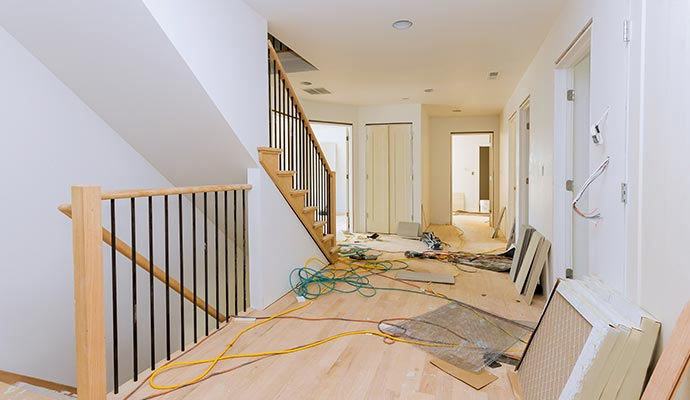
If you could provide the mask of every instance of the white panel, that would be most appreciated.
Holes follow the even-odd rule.
[[[367,126],[367,134],[368,138],[367,145],[367,231],[372,232],[389,232],[389,155],[388,149],[389,145],[388,126],[383,125]]]
[[[396,232],[399,221],[412,221],[412,199],[411,136],[411,124],[398,124],[389,126],[389,157],[390,179],[389,183],[390,187],[390,207],[389,232]]]
[[[574,183],[573,197],[588,177],[590,173],[589,166],[589,151],[591,140],[589,135],[590,113],[590,58],[586,57],[573,68],[575,97],[573,108],[573,150],[573,174],[572,178]],[[576,214],[573,210],[568,210],[572,218],[572,266],[575,279],[589,275],[589,247],[588,242],[590,222]],[[588,195],[584,194],[578,204],[583,210],[589,210]]]

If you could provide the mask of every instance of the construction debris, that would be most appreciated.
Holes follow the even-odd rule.
[[[441,274],[418,272],[410,271],[399,271],[396,276],[397,279],[413,281],[426,282],[448,284],[455,284],[455,278],[453,275]]]
[[[521,234],[518,241],[510,269],[510,276],[518,292],[528,304],[531,304],[537,285],[541,282],[543,287],[546,280],[546,265],[551,244],[546,238],[533,228],[523,225],[521,228]]]
[[[546,306],[545,310],[517,368],[517,378],[524,400],[575,399],[628,399],[639,398],[661,324],[648,314],[596,280],[588,279],[583,281],[567,280],[558,282]]]
[[[498,376],[492,374],[485,369],[483,369],[479,372],[472,372],[455,366],[449,363],[439,359],[432,359],[430,363],[448,374],[478,390],[479,390],[498,379]]]
[[[441,250],[443,244],[441,240],[433,233],[435,232],[424,232],[423,231],[421,241],[431,250]]]
[[[464,265],[497,272],[504,272],[511,269],[512,258],[503,254],[511,254],[506,252],[500,255],[486,254],[477,254],[459,251],[451,252],[430,252],[432,251],[423,252],[407,251],[404,256],[408,258],[433,259],[460,265]]]

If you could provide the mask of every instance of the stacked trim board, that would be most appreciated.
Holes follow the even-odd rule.
[[[520,363],[517,367],[517,380],[524,400],[574,399],[602,399],[611,400],[636,399],[640,397],[661,324],[648,314],[593,278],[582,280],[562,280],[557,283]]]
[[[510,276],[515,285],[518,292],[528,304],[531,304],[537,285],[541,280],[542,288],[547,282],[548,269],[546,266],[551,244],[546,238],[533,228],[524,224],[520,229],[520,233],[513,260],[510,271]]]

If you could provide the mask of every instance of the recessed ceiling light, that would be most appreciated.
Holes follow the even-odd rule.
[[[455,109],[453,110],[452,111],[452,112],[457,113],[459,113],[463,111],[460,109]]]
[[[302,84],[300,85],[308,86],[312,85],[312,82],[308,81],[304,81],[300,82]]]
[[[429,89],[425,89],[424,92],[429,93],[433,92],[435,90],[432,88],[427,88]]]
[[[396,29],[401,30],[406,30],[412,27],[413,23],[411,21],[407,20],[398,20],[394,22],[393,22],[392,26]]]

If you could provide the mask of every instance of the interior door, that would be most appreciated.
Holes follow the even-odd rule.
[[[390,177],[389,182],[390,204],[389,212],[390,212],[388,232],[396,232],[399,221],[412,221],[412,168],[411,161],[412,151],[411,147],[412,133],[410,124],[396,124],[389,126],[389,165]]]
[[[367,127],[367,197],[366,230],[370,232],[388,232],[389,226],[389,143],[388,125],[373,125]]]
[[[582,187],[589,175],[589,151],[590,137],[589,133],[590,119],[590,59],[588,55],[573,68],[573,86],[574,94],[573,98],[572,161],[572,170],[573,190],[570,202],[575,195],[577,190]],[[589,274],[589,221],[582,218],[569,209],[572,220],[570,238],[572,249],[570,258],[574,278],[580,278]],[[578,204],[583,209],[589,211],[588,194],[584,193]]]

